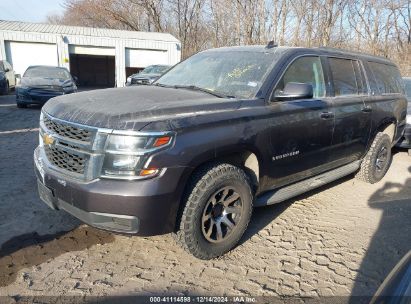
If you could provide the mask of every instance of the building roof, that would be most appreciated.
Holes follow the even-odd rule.
[[[125,39],[155,40],[160,41],[175,42],[179,42],[175,37],[168,33],[150,32],[145,32],[122,30],[99,28],[60,25],[39,23],[33,23],[14,21],[10,21],[0,20],[0,31],[18,31],[23,32],[46,33],[54,34],[73,35],[116,38]]]

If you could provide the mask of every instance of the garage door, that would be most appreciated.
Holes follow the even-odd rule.
[[[126,67],[137,68],[143,68],[150,65],[159,64],[168,64],[168,55],[167,51],[157,50],[150,50],[134,49],[126,48]]]
[[[6,55],[8,60],[12,65],[15,72],[19,74],[23,74],[27,68],[32,65],[43,65],[58,66],[58,57],[57,46],[54,44],[36,43],[16,42],[10,41],[6,41],[5,44],[6,51]]]
[[[72,54],[84,55],[105,56],[115,56],[115,50],[114,48],[100,47],[89,46],[75,45],[69,45],[69,53]]]

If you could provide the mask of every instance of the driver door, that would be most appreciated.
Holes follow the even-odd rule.
[[[327,95],[326,82],[321,57],[311,55],[296,58],[289,64],[273,91],[269,107],[271,114],[270,137],[272,152],[270,167],[270,178],[271,188],[276,188],[313,176],[330,169],[329,156],[332,140],[334,124],[334,115],[330,99]],[[298,98],[284,101],[276,100],[275,95],[283,90],[289,82],[306,83],[313,86],[313,98]]]

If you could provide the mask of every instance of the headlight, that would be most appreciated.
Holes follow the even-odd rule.
[[[132,77],[128,77],[127,80],[128,83],[131,83]]]
[[[411,124],[411,114],[407,114],[406,118],[406,122],[407,124]]]
[[[74,86],[65,86],[67,87],[63,87],[63,93],[73,92],[74,90]]]
[[[137,152],[146,148],[151,137],[136,136],[114,135],[110,135],[108,141],[106,148],[106,150],[114,153],[119,152],[124,152],[128,153],[133,152]]]
[[[169,146],[172,144],[173,137],[171,134],[167,135],[137,136],[112,134],[108,136],[105,152],[106,150],[102,171],[102,177],[111,178],[119,178],[134,179],[138,178],[151,177],[156,175],[161,171],[160,168],[146,168],[145,165],[152,154]]]

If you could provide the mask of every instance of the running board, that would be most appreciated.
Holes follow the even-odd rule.
[[[256,198],[254,205],[256,207],[264,206],[279,203],[286,200],[331,182],[348,175],[354,172],[360,168],[361,161],[357,161],[332,170],[302,181],[266,193],[261,196]]]

